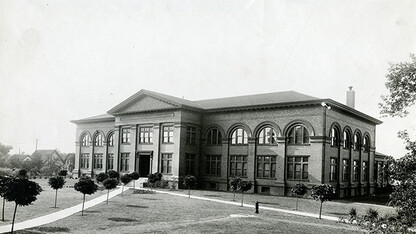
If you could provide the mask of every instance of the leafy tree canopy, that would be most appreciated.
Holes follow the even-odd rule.
[[[109,178],[108,174],[102,172],[100,173],[95,177],[97,178],[95,178],[98,183],[101,183],[108,178]]]
[[[148,176],[148,180],[150,183],[154,183],[161,180],[161,179],[163,175],[161,173],[155,172],[157,173],[149,174]]]
[[[239,183],[242,181],[240,177],[234,177],[230,182],[230,186],[234,191],[238,189]]]
[[[323,202],[332,200],[335,196],[336,195],[335,190],[332,185],[326,184],[319,184],[321,185],[316,185],[312,187],[311,195],[315,200]]]
[[[25,206],[29,205],[35,201],[42,190],[42,188],[35,182],[29,180],[25,178],[13,177],[6,181],[5,186],[5,190],[3,196],[8,201],[14,201],[17,205],[21,206]]]
[[[250,190],[252,187],[253,186],[251,182],[247,181],[240,181],[239,186],[240,190],[243,192]]]
[[[302,196],[306,194],[307,190],[307,186],[305,184],[299,183],[295,185],[291,190],[292,194],[298,196]]]
[[[407,108],[415,104],[416,102],[416,57],[414,54],[410,54],[411,62],[405,62],[390,64],[390,67],[386,76],[387,78],[386,86],[390,93],[389,95],[384,95],[380,98],[382,98],[383,102],[379,104],[381,110],[381,114],[386,115],[403,117],[408,114]]]
[[[89,177],[81,177],[77,183],[75,183],[74,188],[77,191],[81,192],[81,193],[90,195],[96,192],[98,188],[98,186],[94,183],[93,179],[92,181]]]
[[[63,188],[63,187],[66,182],[64,178],[60,176],[55,176],[57,177],[53,177],[49,178],[48,184],[55,190]]]
[[[134,180],[136,180],[140,178],[140,174],[137,172],[132,172],[131,174],[130,172],[130,177]]]
[[[184,177],[184,181],[183,183],[185,187],[189,187],[190,188],[195,186],[197,182],[196,177],[192,175],[188,175]]]
[[[125,174],[121,176],[120,179],[123,184],[127,184],[132,181],[132,179],[129,174]]]
[[[108,189],[108,190],[116,188],[118,184],[118,180],[113,178],[108,178],[103,181],[103,186],[106,188],[104,189]]]
[[[117,171],[111,170],[107,172],[109,173],[108,174],[109,178],[114,178],[118,180],[120,175],[119,174]]]
[[[58,173],[59,177],[60,176],[66,177],[68,173],[68,171],[66,170],[60,170]]]

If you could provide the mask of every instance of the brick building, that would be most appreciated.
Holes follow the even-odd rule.
[[[206,188],[222,190],[227,190],[229,179],[238,176],[253,182],[255,186],[252,192],[287,195],[294,184],[301,182],[311,186],[315,184],[329,183],[335,186],[340,197],[374,193],[375,138],[376,126],[382,122],[354,109],[354,92],[350,89],[347,93],[347,105],[328,99],[321,99],[291,91],[196,101],[192,101],[145,90],[141,90],[102,115],[71,121],[77,125],[76,138],[76,151],[74,175],[87,175],[92,176],[111,169],[124,173],[136,171],[142,176],[146,176],[150,173],[161,172],[167,180],[180,180],[187,174],[194,174]]]

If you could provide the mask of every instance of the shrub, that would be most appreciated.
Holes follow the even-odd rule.
[[[366,211],[366,214],[364,216],[364,220],[368,221],[373,222],[378,218],[379,214],[377,210],[370,208]]]
[[[18,172],[18,177],[23,178],[28,178],[27,173],[28,173],[26,169],[20,169]]]
[[[358,219],[357,218],[357,212],[355,207],[354,207],[350,209],[349,214],[350,217],[349,218],[350,221]]]
[[[68,171],[66,170],[60,170],[58,173],[59,176],[66,177],[68,173]]]
[[[154,187],[154,185],[156,182],[161,180],[163,176],[161,173],[155,172],[157,173],[149,174],[148,177],[148,182],[151,183],[152,187]]]

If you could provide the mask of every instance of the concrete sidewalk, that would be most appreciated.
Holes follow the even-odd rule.
[[[318,218],[319,218],[319,215],[305,212],[289,210],[282,209],[269,207],[261,205],[260,206],[260,213],[262,209],[263,210],[269,210],[274,211],[291,214],[309,217]],[[241,202],[237,202],[229,201],[222,200],[209,198],[196,196],[191,195],[190,198],[195,199],[209,201],[232,205],[241,206]],[[182,194],[171,192],[156,190],[152,190],[157,193],[167,194],[171,195],[184,197],[188,198],[188,194]],[[340,219],[339,218],[331,216],[322,215],[321,218],[324,219],[333,221],[337,221]],[[255,205],[243,203],[243,207],[247,207],[252,208],[254,213]],[[138,189],[145,190],[147,189],[139,188],[135,188]]]
[[[32,219],[24,221],[19,223],[15,223],[14,227],[14,231],[30,228],[47,224],[67,217],[76,213],[81,212],[82,207],[82,203],[75,206],[68,208],[64,209],[60,211],[42,216]],[[84,205],[84,210],[85,210],[107,200],[107,194],[106,194],[89,201],[86,201]],[[121,187],[109,193],[109,199],[116,196],[122,192],[122,188]],[[11,224],[3,226],[0,226],[0,233],[5,233],[11,231]],[[130,188],[125,188],[124,191],[128,190]]]

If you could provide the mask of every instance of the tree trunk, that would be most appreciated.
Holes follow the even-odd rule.
[[[321,200],[320,206],[319,219],[321,219],[322,203],[323,203]]]
[[[188,198],[190,198],[190,187],[188,185]]]
[[[17,209],[17,205],[18,207],[17,203],[15,203],[15,207],[13,217],[12,223],[11,234],[13,234],[14,227],[15,217]]]
[[[55,200],[55,206],[54,206],[56,209],[57,205],[56,207],[57,203],[57,195],[58,189],[56,189]]]
[[[135,189],[135,180],[133,180],[133,189]]]
[[[235,192],[237,191],[233,190],[233,196],[234,194],[233,199],[234,202],[235,200]]]
[[[296,210],[298,210],[298,196],[296,196],[297,200],[296,198]]]
[[[108,188],[107,196],[107,200],[106,204],[108,205],[109,194],[109,190]]]
[[[4,218],[5,204],[5,199],[3,196],[3,201],[2,214],[2,221],[5,221]]]
[[[242,190],[242,196],[241,203],[241,207],[243,207],[243,200],[244,192]]]
[[[124,187],[124,183],[122,187],[122,192],[121,196],[123,197]]]
[[[82,209],[82,217],[83,215],[84,208],[85,198],[85,194],[83,194],[83,198]]]

